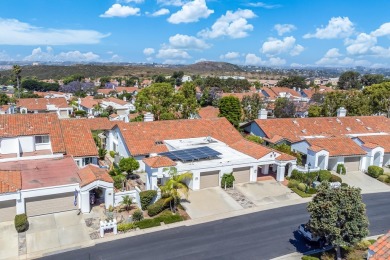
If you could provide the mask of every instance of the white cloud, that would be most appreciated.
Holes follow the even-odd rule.
[[[115,54],[113,56],[112,54],[111,61],[117,62],[122,61],[122,59],[119,55]]]
[[[157,0],[157,3],[162,5],[169,6],[180,6],[184,5],[185,1],[177,0]]]
[[[235,59],[240,57],[240,53],[238,52],[229,52],[223,55],[220,55],[220,59]]]
[[[15,59],[11,58],[6,51],[2,50],[1,52],[0,50],[0,61],[11,61]]]
[[[231,38],[243,38],[248,36],[248,31],[253,31],[253,25],[249,24],[248,23],[247,19],[251,19],[257,16],[251,10],[247,9],[243,10],[239,9],[235,12],[227,11],[225,15],[223,15],[212,25],[211,29],[207,28],[199,32],[198,35],[207,38],[219,38],[217,37],[227,36]]]
[[[268,55],[276,55],[284,53],[288,53],[292,56],[296,56],[300,54],[304,49],[304,47],[300,45],[295,44],[296,40],[293,36],[289,36],[282,39],[282,40],[274,38],[269,38],[268,41],[264,42],[261,49],[261,52]]]
[[[169,14],[170,12],[168,9],[164,8],[163,8],[159,10],[151,14],[151,15],[157,17],[155,16],[160,16]]]
[[[202,40],[197,38],[193,36],[184,35],[180,34],[176,34],[176,35],[170,37],[169,40],[170,46],[175,49],[206,49],[210,47],[210,45],[209,45]]]
[[[105,34],[92,30],[82,30],[60,29],[45,28],[33,26],[27,23],[21,22],[15,19],[0,19],[0,45],[58,45],[81,44],[96,44],[100,42],[102,38],[109,36],[109,34]]]
[[[286,60],[278,57],[272,57],[269,59],[270,60],[266,62],[266,65],[275,66],[280,66],[286,64]]]
[[[154,58],[153,60],[153,57],[148,57],[145,59],[149,62],[153,62]]]
[[[100,56],[92,52],[87,52],[83,53],[79,51],[75,50],[77,51],[62,52],[58,54],[55,54],[53,48],[49,47],[47,47],[45,52],[40,47],[33,49],[32,54],[25,57],[24,56],[24,60],[29,61],[69,61],[86,62],[99,60]]]
[[[143,51],[144,55],[149,56],[155,53],[155,50],[152,48],[145,48]]]
[[[325,27],[318,28],[316,29],[316,33],[312,34],[306,34],[302,37],[304,38],[310,38],[327,39],[344,38],[350,36],[354,31],[354,24],[350,21],[348,17],[332,17],[329,21],[327,26]]]
[[[339,53],[339,49],[337,48],[332,48],[328,50],[324,57],[329,58],[337,58],[343,56]]]
[[[140,15],[140,8],[136,8],[119,4],[113,4],[104,14],[100,15],[100,17],[105,18],[118,17],[122,17],[135,16]]]
[[[171,48],[167,48],[165,49],[160,49],[157,54],[156,57],[158,58],[170,60],[181,59],[188,59],[192,57],[186,52],[186,51],[178,49]]]
[[[164,64],[186,64],[187,62],[186,60],[174,59],[166,59],[168,60],[164,60],[163,63]]]
[[[343,55],[339,53],[339,49],[335,48],[333,48],[328,50],[324,57],[317,61],[316,64],[318,65],[330,67],[338,67],[359,66],[370,66],[371,64],[369,61],[365,60],[356,60],[349,57],[343,57]]]
[[[197,63],[207,61],[207,59],[203,58],[201,58],[197,60],[196,59],[194,63]]]
[[[258,66],[259,65],[263,65],[263,63],[264,61],[259,57],[254,54],[250,53],[248,53],[245,58],[245,64],[248,65]]]
[[[267,9],[272,9],[281,7],[281,5],[273,5],[267,4],[263,2],[257,2],[253,3],[249,3],[248,6],[257,7],[259,7]]]
[[[378,37],[390,35],[390,23],[385,23],[383,24],[376,30],[372,32],[371,31],[371,35],[376,36],[374,37]]]
[[[209,17],[210,14],[214,13],[214,10],[210,10],[207,6],[205,0],[194,0],[192,1],[184,4],[181,9],[177,12],[172,14],[168,19],[168,22],[175,24],[196,22],[200,20],[201,18],[205,18]]]
[[[349,46],[346,49],[349,54],[355,55],[359,55],[367,53],[371,48],[372,47],[376,45],[377,41],[376,37],[370,35],[365,33],[360,33],[355,40],[347,39],[346,38],[345,44]]]
[[[390,58],[390,46],[389,48],[385,48],[381,46],[375,46],[371,48],[372,53],[376,56],[383,58]]]
[[[281,36],[286,33],[292,32],[292,31],[296,30],[296,27],[294,25],[290,24],[276,24],[274,27],[274,28],[277,32],[279,36]]]

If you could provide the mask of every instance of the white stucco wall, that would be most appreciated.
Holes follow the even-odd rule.
[[[34,150],[34,145],[35,141],[33,136],[22,136],[17,139],[19,139],[20,151],[23,152],[33,152]]]
[[[117,127],[113,129],[109,131],[108,130],[107,137],[107,148],[105,148],[109,151],[112,151],[113,149],[113,144],[114,142],[117,146],[117,151],[119,154],[121,156],[125,158],[130,157],[131,155],[125,144],[124,138],[123,137],[119,129]]]
[[[5,138],[1,139],[1,146],[0,144],[1,149],[1,153],[4,154],[9,154],[18,153],[19,151],[19,143],[18,138]]]

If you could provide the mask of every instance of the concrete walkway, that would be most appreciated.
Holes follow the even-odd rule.
[[[17,259],[19,254],[18,247],[18,233],[17,233],[14,225],[14,221],[9,221],[5,222],[0,222],[0,259]]]
[[[362,172],[358,171],[354,172],[348,172],[344,175],[340,175],[336,174],[337,175],[341,177],[343,181],[344,182],[351,186],[360,188],[362,190],[362,194],[374,193],[383,192],[390,192],[390,186],[375,179]],[[332,173],[335,174],[334,172]]]

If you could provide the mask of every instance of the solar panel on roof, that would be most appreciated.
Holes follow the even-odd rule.
[[[204,147],[192,148],[188,149],[173,151],[161,153],[159,155],[168,157],[172,160],[189,161],[199,160],[203,159],[214,158],[222,154],[217,151],[213,150],[212,148],[208,147]]]

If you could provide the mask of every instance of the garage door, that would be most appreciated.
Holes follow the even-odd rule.
[[[200,189],[219,186],[219,171],[212,171],[208,172],[201,172],[200,175]]]
[[[360,157],[345,157],[344,160],[344,164],[346,168],[347,172],[354,171],[359,171],[360,159]]]
[[[28,216],[34,216],[47,214],[66,211],[75,210],[79,208],[74,205],[74,196],[73,192],[69,192],[71,193],[67,193],[56,195],[43,196],[32,198],[26,198],[26,211]]]
[[[235,183],[242,183],[249,182],[250,180],[250,167],[246,167],[242,168],[237,168],[233,169],[233,175],[235,179]]]
[[[0,202],[0,222],[7,221],[13,221],[16,214],[16,201],[14,200],[10,200],[8,201],[4,201]]]

